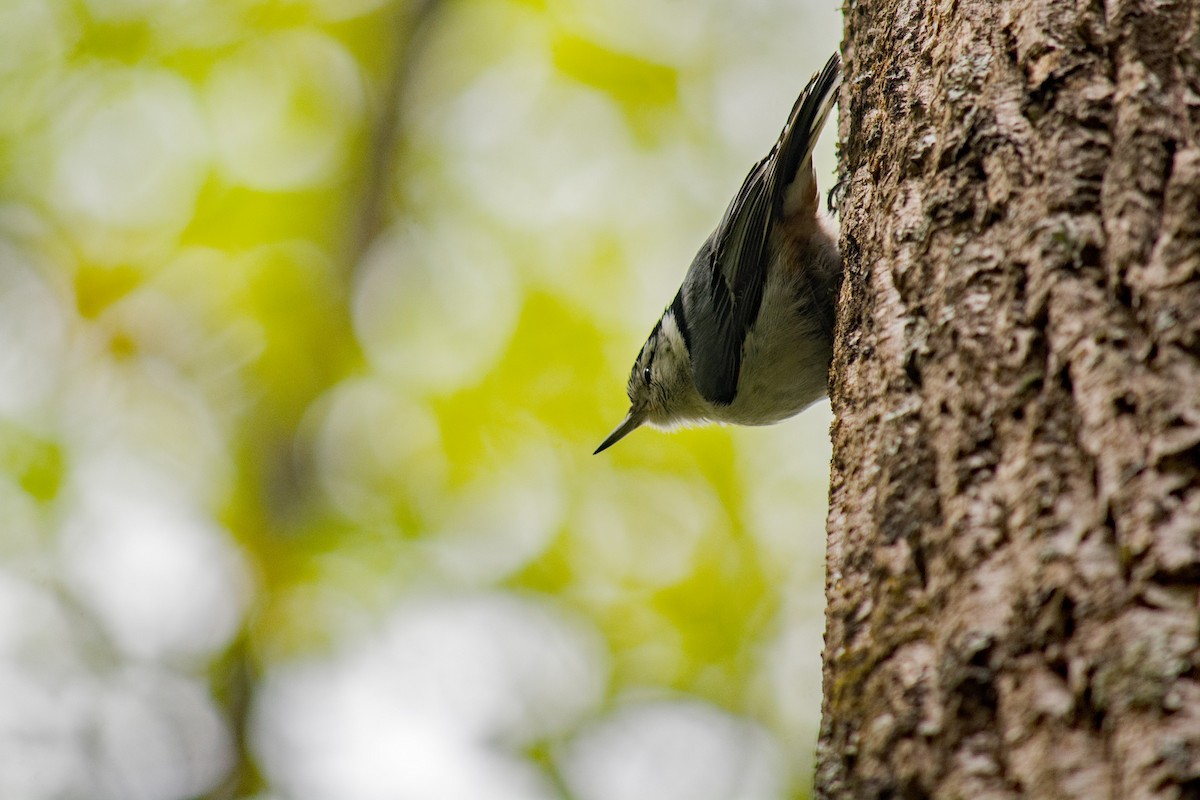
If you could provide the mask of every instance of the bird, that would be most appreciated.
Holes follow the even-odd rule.
[[[599,454],[644,424],[666,429],[709,422],[745,425],[768,425],[792,416],[825,396],[832,355],[835,307],[842,271],[835,226],[821,213],[811,155],[841,85],[841,60],[835,53],[798,96],[781,134],[769,153],[752,167],[717,226],[697,252],[673,301],[667,306],[636,358],[627,383],[629,413],[594,451]]]

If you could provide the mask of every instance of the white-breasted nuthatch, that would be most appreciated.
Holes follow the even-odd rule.
[[[770,424],[792,416],[825,395],[832,352],[834,309],[842,269],[834,231],[821,214],[811,155],[840,85],[840,58],[835,54],[799,95],[781,135],[769,154],[752,168],[720,222],[696,255],[676,296],[646,341],[631,371],[627,391],[632,406],[625,418],[594,452],[603,451],[643,424],[669,428],[683,423],[708,421],[749,425]]]

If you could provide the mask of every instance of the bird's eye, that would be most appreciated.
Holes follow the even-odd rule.
[[[643,379],[645,384],[648,385],[651,383],[651,370],[648,365],[643,371]]]

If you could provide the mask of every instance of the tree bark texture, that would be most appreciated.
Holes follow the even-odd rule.
[[[831,391],[836,419],[828,553],[824,707],[816,792],[822,798],[1038,798],[1104,800],[1200,797],[1200,0],[851,0],[846,4],[845,80],[840,99],[842,247],[845,263]]]

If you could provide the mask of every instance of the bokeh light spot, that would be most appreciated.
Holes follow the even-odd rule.
[[[42,276],[36,266],[14,246],[0,240],[0,413],[28,412],[41,406],[54,386],[65,355],[68,337],[67,312],[62,299]]]
[[[584,800],[771,800],[785,797],[782,759],[765,733],[753,725],[697,701],[661,701],[624,707],[583,730],[568,749],[563,770],[574,797]]]
[[[477,229],[457,229],[447,226],[404,226],[393,230],[376,242],[361,264],[354,299],[354,326],[372,363],[386,374],[398,376],[410,387],[444,391],[478,382],[502,352],[516,323],[520,300],[511,262],[505,255],[503,243]]]
[[[543,603],[506,594],[486,594],[417,599],[400,606],[378,634],[329,658],[280,668],[270,677],[257,706],[254,743],[266,770],[290,796],[303,800],[336,796],[343,800],[371,800],[409,796],[472,800],[478,798],[524,800],[555,797],[547,782],[511,748],[566,730],[600,701],[608,666],[594,632]]]
[[[356,62],[337,41],[314,32],[299,30],[274,34],[249,42],[215,66],[207,84],[206,95],[222,168],[231,181],[262,190],[295,190],[327,179],[344,163],[344,147],[363,121],[364,91]]]
[[[73,105],[61,111],[59,137],[63,142],[51,185],[53,202],[69,220],[130,229],[151,229],[179,232],[191,218],[197,194],[210,166],[207,128],[191,86],[178,76],[165,71],[131,70],[97,77],[90,89],[80,92]]]
[[[62,554],[66,571],[76,592],[99,615],[116,644],[126,652],[145,658],[184,657],[201,658],[227,645],[238,629],[249,594],[248,576],[239,555],[222,531],[209,520],[170,495],[169,487],[142,471],[119,462],[97,462],[81,470],[81,496],[63,535]]]

